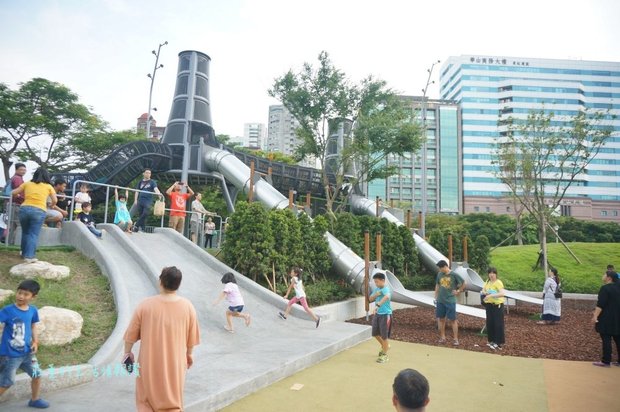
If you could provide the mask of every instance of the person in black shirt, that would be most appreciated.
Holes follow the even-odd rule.
[[[135,199],[130,211],[130,216],[138,215],[139,217],[133,227],[133,231],[137,233],[140,229],[145,230],[146,221],[151,209],[153,198],[153,194],[139,192],[135,192]],[[151,179],[151,169],[145,169],[143,173],[143,179],[138,184],[136,188],[142,191],[152,192],[161,195],[156,182]]]

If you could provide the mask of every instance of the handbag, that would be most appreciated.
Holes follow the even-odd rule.
[[[561,284],[558,284],[554,293],[554,297],[557,299],[558,299],[562,298],[563,294],[563,292],[561,288]]]
[[[165,202],[161,200],[157,200],[154,205],[153,212],[154,216],[163,216],[165,213]]]

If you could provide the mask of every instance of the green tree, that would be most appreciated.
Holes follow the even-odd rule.
[[[417,252],[417,248],[413,239],[412,232],[404,226],[399,226],[398,228],[400,235],[402,239],[403,248],[404,266],[404,275],[409,276],[416,275],[419,270],[419,257]]]
[[[474,239],[476,240],[469,245],[469,266],[480,273],[485,271],[489,267],[490,250],[490,246],[488,238],[484,235],[480,235]]]
[[[364,253],[364,246],[363,231],[357,218],[350,213],[346,212],[337,213],[337,218],[333,225],[332,233],[342,242],[353,250],[357,254],[363,257]]]
[[[301,248],[302,252],[300,256],[302,260],[300,265],[309,276],[314,280],[319,276],[324,278],[328,273],[331,266],[331,260],[329,254],[329,247],[324,235],[328,227],[327,219],[323,216],[318,216],[312,221],[305,213],[301,213],[298,218],[301,232]]]
[[[379,223],[375,228],[373,235],[376,240],[376,235],[379,230],[381,231],[382,239],[382,267],[396,274],[400,274],[404,273],[405,256],[404,255],[403,239],[401,234],[396,225],[386,219],[381,219]]]
[[[388,155],[416,151],[420,144],[420,126],[412,121],[412,113],[392,90],[388,89],[385,82],[368,77],[358,84],[352,84],[341,71],[334,66],[327,53],[323,51],[319,54],[317,68],[306,62],[297,74],[291,70],[275,80],[268,94],[280,100],[300,124],[296,132],[302,142],[295,153],[300,160],[312,155],[319,161],[326,200],[326,209],[329,216],[334,219],[334,202],[338,199],[343,200],[338,207],[343,207],[350,191],[345,189],[345,183],[355,184],[366,175],[370,179],[394,173],[383,165]],[[343,132],[345,144],[338,156],[329,156],[339,149],[338,143],[330,136],[340,128]],[[329,174],[334,173],[335,181],[330,182]]]
[[[610,138],[613,128],[603,122],[616,118],[608,113],[583,111],[574,116],[568,121],[556,118],[553,112],[543,109],[529,112],[527,119],[518,119],[510,118],[500,121],[500,127],[506,127],[506,135],[497,139],[494,163],[497,167],[495,174],[507,187],[513,198],[517,200],[536,221],[539,237],[539,241],[543,254],[547,257],[547,227],[555,210],[559,207],[567,191],[580,176]],[[548,269],[547,258],[544,263],[544,274]]]
[[[436,249],[446,257],[448,253],[447,241],[442,230],[437,228],[430,231],[429,236],[429,243]]]

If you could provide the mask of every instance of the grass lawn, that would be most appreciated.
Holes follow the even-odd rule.
[[[116,324],[116,310],[108,279],[102,275],[96,263],[69,247],[38,248],[37,258],[55,264],[70,266],[72,276],[60,281],[37,279],[42,289],[33,304],[39,308],[46,306],[54,306],[74,310],[81,314],[84,320],[81,337],[70,344],[59,346],[40,346],[37,357],[43,368],[53,363],[56,367],[84,363],[92,357],[108,337]],[[9,271],[12,266],[22,262],[17,248],[5,248],[0,245],[0,288],[14,290],[22,279],[10,276]],[[0,303],[3,306],[14,302],[14,295]]]
[[[601,277],[608,264],[615,264],[616,268],[620,266],[620,243],[581,243],[567,243],[575,255],[581,260],[581,264],[577,263],[561,244],[548,243],[549,262],[558,269],[564,292],[585,293],[597,293],[602,284]],[[491,263],[498,268],[499,274],[507,289],[520,290],[541,291],[545,278],[542,270],[538,269],[533,273],[532,269],[538,258],[539,245],[526,245],[502,247],[494,250],[491,254]]]

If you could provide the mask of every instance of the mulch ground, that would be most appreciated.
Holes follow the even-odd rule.
[[[563,301],[561,322],[555,325],[538,325],[533,317],[540,312],[540,306],[523,304],[511,308],[505,317],[506,344],[498,354],[530,358],[540,358],[582,361],[598,361],[601,355],[601,341],[591,322],[591,317],[595,302],[591,301],[567,301]],[[437,326],[434,316],[434,308],[422,307],[395,310],[393,316],[392,339],[401,341],[438,346],[452,346],[451,328],[447,325],[446,330],[447,344],[439,344]],[[458,316],[460,349],[481,352],[495,352],[486,346],[486,336],[480,334],[484,320],[460,314]],[[363,318],[350,321],[359,324],[370,324]]]

